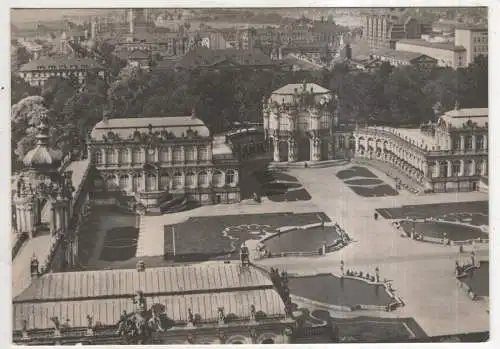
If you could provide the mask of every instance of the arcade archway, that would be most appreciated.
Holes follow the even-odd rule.
[[[302,137],[297,140],[297,160],[300,161],[310,161],[311,159],[311,147],[309,138],[306,137]]]

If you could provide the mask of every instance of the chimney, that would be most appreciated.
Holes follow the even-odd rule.
[[[134,34],[134,16],[133,9],[130,9],[129,12],[129,30],[130,34]]]

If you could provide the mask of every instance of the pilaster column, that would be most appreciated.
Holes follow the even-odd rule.
[[[274,138],[273,139],[273,161],[276,162],[280,162],[279,146],[279,142],[278,139]]]
[[[472,145],[471,149],[474,153],[476,150],[476,136],[474,133],[472,136]]]
[[[115,164],[120,164],[121,162],[120,150],[117,146],[114,150],[115,154]]]
[[[142,158],[141,165],[146,163],[147,161],[147,151],[146,147],[143,147],[142,149],[141,147],[141,151],[143,155]]]
[[[160,191],[160,174],[158,171],[156,174],[156,190],[159,191]]]
[[[468,173],[470,176],[474,176],[476,171],[476,160],[474,159],[473,158],[469,164],[469,166],[471,166],[472,167],[468,169]]]
[[[461,151],[465,151],[465,137],[464,135],[460,135],[460,149]]]
[[[185,153],[185,147],[183,146],[180,147],[181,151],[181,163],[185,163],[185,158],[186,160]]]
[[[296,160],[296,149],[295,139],[292,137],[291,136],[288,140],[288,162],[295,162]]]
[[[133,150],[130,146],[128,149],[127,147],[128,155],[127,153],[128,157],[128,163],[131,165],[133,162]]]
[[[172,148],[170,145],[167,149],[168,163],[171,165],[173,161],[173,157],[172,153],[173,154]]]
[[[198,145],[195,145],[194,148],[194,162],[197,163],[198,163],[198,153],[199,149]]]
[[[146,182],[147,180],[147,174],[143,171],[142,175],[143,179],[142,177],[143,181],[143,190],[141,191],[146,192],[147,190]]]
[[[159,148],[157,147],[153,150],[155,151],[154,156],[154,160],[157,164],[159,161]]]
[[[484,134],[486,135],[483,135],[483,149],[487,151],[488,149],[488,134]]]
[[[312,151],[311,158],[313,161],[317,161],[321,160],[321,139],[318,137],[314,137],[312,140]]]
[[[452,162],[449,160],[447,160],[447,177],[451,177],[452,175]]]
[[[427,162],[423,162],[422,166],[423,176],[427,178],[428,176],[429,178],[429,167]]]
[[[102,164],[105,165],[107,164],[107,159],[106,148],[102,148],[104,149],[101,149],[102,155]]]
[[[441,173],[439,172],[441,172],[440,163],[437,159],[435,162],[435,177],[441,177]]]
[[[487,176],[487,161],[489,160],[485,159],[484,159],[482,163],[481,170],[481,175],[485,176],[486,174]]]
[[[21,232],[21,215],[20,210],[17,206],[16,209],[16,230],[19,232]]]
[[[134,186],[133,180],[133,176],[132,174],[128,174],[128,190],[129,192],[133,192],[134,190],[133,186]]]
[[[460,160],[460,167],[459,176],[464,176],[465,174],[465,164],[464,160]]]

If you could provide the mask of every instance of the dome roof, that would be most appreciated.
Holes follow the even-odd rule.
[[[61,162],[62,158],[62,151],[54,150],[48,147],[48,127],[42,122],[38,128],[40,133],[36,136],[37,140],[37,144],[36,147],[28,152],[25,156],[23,160],[24,165],[29,168],[43,168],[50,167],[57,168]]]

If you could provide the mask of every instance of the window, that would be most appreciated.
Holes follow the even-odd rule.
[[[235,171],[230,169],[226,171],[226,184],[230,185],[234,185],[236,184],[236,180]]]
[[[465,148],[466,150],[470,150],[472,149],[473,141],[472,136],[468,135],[469,136],[465,136]]]
[[[298,118],[298,121],[297,126],[298,130],[302,132],[306,132],[309,130],[310,116],[306,114],[300,114]]]
[[[138,164],[143,163],[143,154],[142,149],[138,148],[134,148],[136,149],[133,149],[133,158],[132,160],[133,164]]]
[[[155,149],[151,148],[147,148],[146,150],[147,158],[147,162],[155,162]]]
[[[188,172],[186,175],[186,179],[185,186],[189,188],[193,188],[196,187],[196,178],[194,173],[192,172]]]
[[[119,152],[119,163],[124,164],[124,163],[128,163],[128,149],[121,149]]]
[[[116,164],[116,158],[114,149],[106,149],[106,162],[109,164]]]
[[[194,162],[195,160],[195,147],[186,147],[185,149],[185,153],[186,161],[190,162]]]
[[[199,160],[204,161],[210,160],[208,158],[208,148],[207,146],[203,146],[199,148],[198,149],[198,156]]]
[[[173,177],[173,188],[176,189],[181,189],[183,186],[183,174],[179,172],[176,172]]]
[[[466,163],[465,168],[465,174],[468,176],[472,176],[474,175],[475,167],[474,162],[472,160],[468,160]]]
[[[120,190],[127,190],[127,189],[129,185],[129,179],[128,175],[121,175],[119,179],[119,186]]]
[[[220,170],[216,170],[215,172],[214,170],[212,181],[213,186],[218,187],[223,187],[225,183],[224,179],[225,179],[223,174]]]
[[[198,185],[205,188],[209,186],[208,175],[206,171],[201,171],[198,175]]]
[[[456,160],[452,162],[452,176],[457,177],[455,176],[459,176],[461,167],[461,165],[460,161]]]
[[[475,146],[476,150],[484,150],[485,145],[484,142],[484,136],[482,135],[477,135],[476,138],[476,144]]]
[[[168,175],[169,174],[162,174],[160,177],[160,188],[158,189],[164,190],[168,190],[169,186],[170,179]]]
[[[457,135],[452,138],[453,143],[452,148],[453,150],[457,150],[461,149],[461,137]]]
[[[166,148],[161,148],[159,151],[159,161],[163,163],[165,163],[169,161],[168,156],[168,149]]]
[[[440,176],[443,177],[448,177],[448,165],[447,161],[440,161],[439,166],[440,172]]]
[[[151,174],[147,174],[146,181],[146,191],[151,192],[156,191],[157,189],[157,179],[155,175],[150,173]]]
[[[179,147],[174,147],[173,152],[173,161],[174,163],[178,163],[182,162],[182,149]]]
[[[282,130],[288,130],[289,128],[289,122],[288,117],[282,114],[282,115],[279,116],[279,129]]]
[[[95,163],[98,164],[102,164],[103,162],[102,154],[101,150],[98,150],[94,152],[95,159]]]
[[[143,190],[143,180],[141,175],[139,174],[135,174],[133,178],[133,187],[134,191],[138,192],[142,192]]]
[[[106,189],[111,191],[116,189],[115,177],[113,176],[108,176],[106,179]]]

